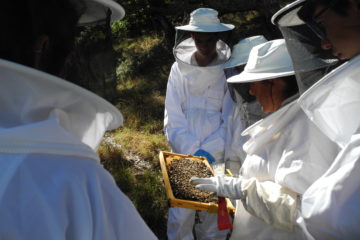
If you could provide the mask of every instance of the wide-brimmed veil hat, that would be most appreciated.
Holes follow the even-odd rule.
[[[221,23],[218,17],[218,11],[215,10],[210,8],[199,8],[192,12],[191,11],[189,24],[181,26],[177,26],[176,29],[185,31],[200,32],[221,32],[228,31],[234,29],[234,25]]]
[[[258,35],[256,36],[252,36],[241,40],[236,44],[233,46],[231,56],[229,60],[224,64],[224,68],[230,68],[246,64],[248,60],[250,51],[253,47],[263,43],[267,42],[267,39],[262,35]]]
[[[228,79],[227,81],[230,83],[240,83],[253,82],[282,77],[294,75],[294,71],[292,61],[288,52],[284,39],[278,39],[276,40],[272,40],[254,47],[251,51],[249,55],[249,59],[245,67],[243,72]]]
[[[79,27],[80,26],[93,25],[97,24],[102,23],[106,20],[108,13],[109,9],[111,12],[111,22],[118,20],[121,20],[125,15],[125,11],[121,5],[116,2],[112,0],[84,0],[83,2],[85,6],[81,6],[83,7],[85,11],[84,12],[81,16],[78,22]],[[73,1],[75,5],[79,5],[76,0]]]
[[[302,7],[306,4],[307,0],[297,0],[287,5],[281,9],[273,15],[271,20],[273,24],[286,27],[295,26],[305,24],[305,22],[299,17],[298,13]]]

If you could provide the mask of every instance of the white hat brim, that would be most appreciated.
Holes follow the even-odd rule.
[[[261,81],[271,79],[282,77],[290,76],[295,74],[295,73],[292,68],[287,68],[289,69],[279,72],[260,72],[256,73],[243,71],[243,72],[237,75],[233,76],[228,79],[227,80],[228,83],[244,83]]]
[[[52,86],[48,89],[53,89],[58,92],[63,92],[72,96],[76,96],[77,99],[81,99],[81,101],[90,105],[94,108],[99,109],[104,113],[109,113],[111,116],[108,117],[109,122],[109,126],[108,130],[115,129],[123,124],[123,116],[119,110],[113,105],[106,100],[90,91],[79,86],[73,83],[52,75],[33,68],[29,67],[5,60],[0,59],[0,69],[6,73],[8,71],[16,76],[21,79],[23,78],[30,82],[34,82],[42,86]],[[59,110],[62,107],[58,106]]]
[[[198,32],[221,32],[228,31],[234,29],[234,25],[230,24],[222,24],[222,23],[216,26],[205,26],[197,25],[199,26],[191,25],[187,25],[179,26],[175,27],[176,29],[185,31]]]
[[[285,27],[295,26],[305,24],[305,22],[299,18],[298,13],[297,15],[298,12],[303,6],[306,2],[306,0],[296,0],[296,1],[289,4],[281,9],[273,15],[271,20],[274,25]]]
[[[85,2],[86,6],[86,10],[85,11],[80,18],[78,22],[78,26],[82,26],[93,25],[98,23],[106,18],[106,9],[110,9],[111,11],[111,22],[118,20],[121,20],[125,15],[125,11],[121,5],[116,2],[112,0],[88,0],[86,1]],[[94,7],[97,5],[99,7]]]

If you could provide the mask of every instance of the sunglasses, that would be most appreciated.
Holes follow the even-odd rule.
[[[329,4],[318,13],[314,16],[312,16],[313,11],[315,6],[315,4],[305,4],[299,12],[299,16],[305,23],[315,34],[318,37],[322,40],[327,40],[326,32],[324,28],[316,22],[317,19],[325,14],[328,10],[332,8],[337,4],[339,0],[333,0],[329,2]]]

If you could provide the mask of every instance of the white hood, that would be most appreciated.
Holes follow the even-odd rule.
[[[295,106],[295,102],[293,102],[273,113],[265,118],[260,120],[247,128],[243,131],[242,136],[249,136],[250,138],[243,146],[244,150],[250,155],[254,154],[256,152],[269,142],[276,140],[276,137],[279,137],[283,129],[287,126],[294,116],[294,115],[298,113],[299,108]]]
[[[43,72],[4,60],[0,60],[0,77],[1,81],[0,96],[0,106],[1,110],[0,121],[0,152],[7,153],[41,153],[83,156],[97,159],[95,152],[105,131],[117,128],[122,124],[123,118],[121,114],[113,105],[96,95],[71,83]]]
[[[299,103],[308,116],[328,137],[342,147],[349,141],[352,135],[358,128],[360,124],[360,83],[359,79],[360,73],[360,55],[337,68],[323,78],[314,85],[299,98]]]

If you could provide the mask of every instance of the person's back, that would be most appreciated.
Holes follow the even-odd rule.
[[[70,1],[55,0],[53,1],[30,1],[22,5],[15,2],[5,2],[0,9],[1,18],[5,18],[7,22],[2,21],[0,25],[8,25],[9,20],[13,24],[10,28],[4,26],[2,41],[0,48],[0,77],[2,85],[0,91],[1,113],[0,120],[0,177],[2,184],[0,195],[0,239],[157,239],[144,222],[129,199],[119,190],[110,174],[101,165],[96,150],[105,131],[119,127],[123,121],[121,113],[107,101],[90,92],[60,78],[24,65],[31,66],[53,74],[59,73],[66,57],[72,47],[76,25],[81,14],[87,12],[88,2],[77,1],[75,8]],[[103,10],[109,7],[121,18],[125,15],[122,7],[109,1],[92,2],[96,7],[103,6]]]

